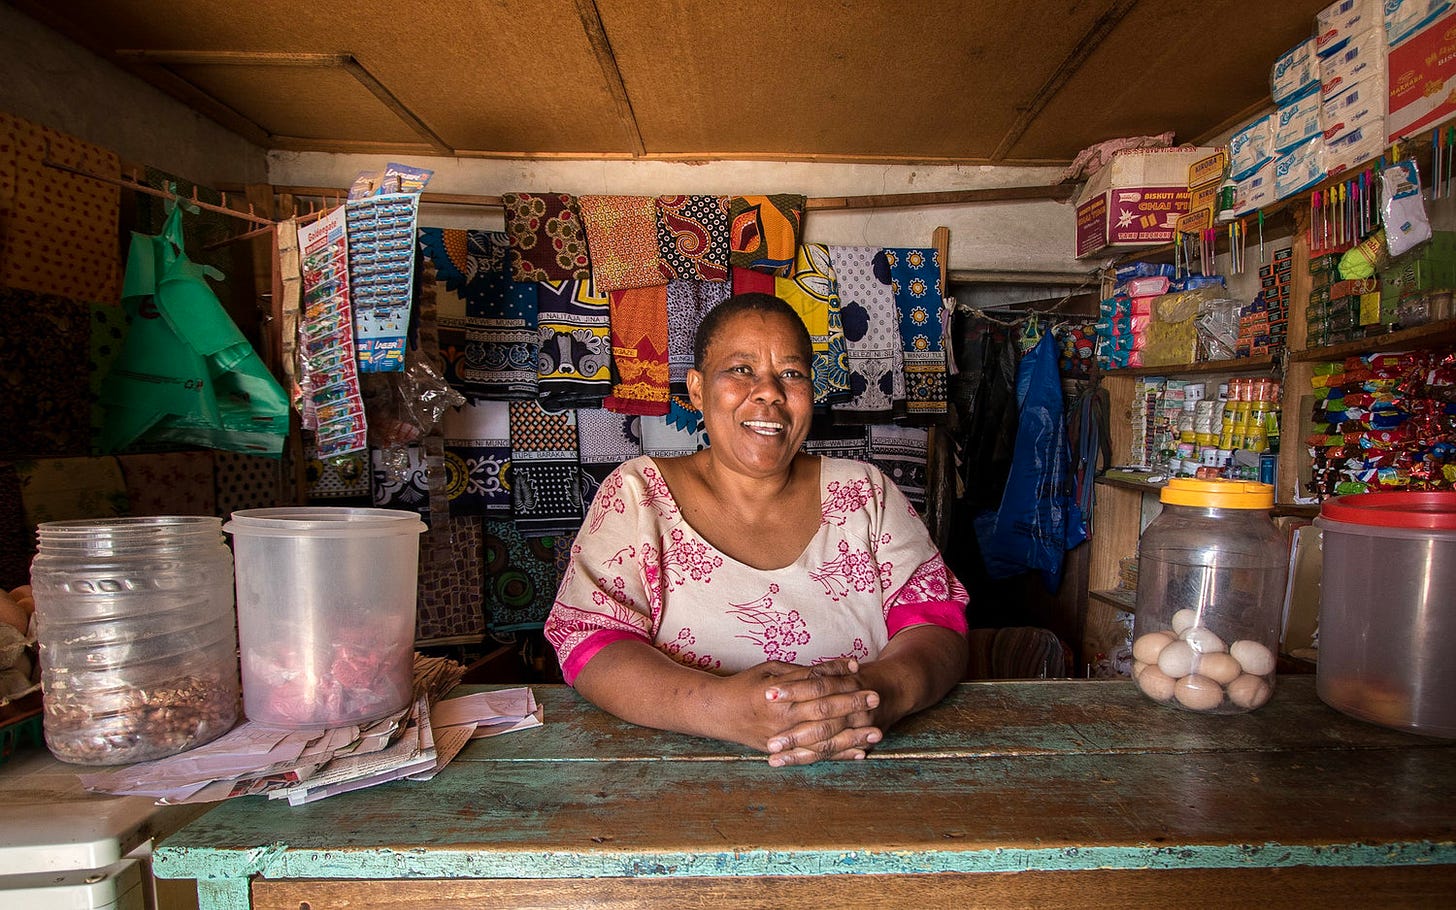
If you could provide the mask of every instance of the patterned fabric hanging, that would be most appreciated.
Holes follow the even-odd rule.
[[[604,406],[621,414],[662,415],[668,411],[669,380],[667,312],[667,286],[660,286],[617,291],[610,293],[611,327],[613,354],[618,380]]]
[[[875,424],[869,426],[869,460],[883,471],[895,484],[923,517],[926,507],[928,433],[925,428]]]
[[[577,455],[578,441],[576,411],[546,411],[536,401],[510,402],[509,422],[511,451],[511,505],[515,523],[522,536],[538,536],[573,532],[579,527],[584,514],[579,483]]]
[[[904,364],[899,328],[899,317],[889,279],[888,261],[882,249],[869,247],[829,246],[830,259],[838,284],[840,299],[840,319],[846,339],[850,397],[834,404],[835,413],[852,412],[866,421],[890,417],[896,402],[905,399]]]
[[[576,279],[584,280],[590,277],[588,249],[574,197],[563,194],[506,193],[502,198],[505,209],[506,232],[509,236],[511,278],[519,282],[551,281]]]
[[[804,195],[777,194],[765,196],[735,196],[730,198],[730,265],[786,275],[792,263],[801,238],[803,217],[807,199]]]
[[[728,277],[729,238],[729,197],[705,195],[676,195],[657,197],[657,215],[658,267],[664,278],[672,279],[726,282]]]
[[[486,625],[492,635],[540,629],[550,611],[559,579],[555,566],[556,537],[525,536],[512,521],[486,519],[484,532],[485,594]]]
[[[431,527],[420,539],[418,571],[418,597],[415,639],[417,643],[465,639],[477,641],[485,631],[483,600],[485,582],[483,521],[480,517],[451,517]]]
[[[577,411],[578,429],[578,452],[581,473],[583,507],[589,506],[602,482],[617,466],[643,453],[640,416],[614,413],[603,408],[582,408]]]
[[[840,322],[840,298],[827,247],[821,244],[803,244],[797,253],[790,276],[775,278],[776,293],[798,313],[809,331],[813,346],[813,361],[814,405],[822,406],[845,396],[849,391],[845,339]]]
[[[898,248],[884,250],[891,286],[899,314],[906,384],[906,410],[911,417],[943,414],[947,412],[947,363],[943,340],[942,310],[944,305],[940,276],[939,254],[935,249]]]
[[[672,394],[686,396],[686,374],[693,365],[693,345],[695,335],[702,318],[718,304],[733,294],[731,283],[725,281],[717,282],[674,280],[667,285],[669,384]]]
[[[660,457],[673,457],[689,455],[707,446],[709,441],[704,427],[701,412],[695,409],[684,399],[673,396],[670,403],[670,410],[666,416],[643,417],[641,421],[642,445],[644,454]]]
[[[498,232],[428,228],[419,230],[420,248],[436,269],[436,303],[440,352],[444,361],[446,381],[469,398],[502,400],[533,398],[537,395],[537,285],[511,281],[508,235]]]
[[[610,300],[606,294],[596,292],[591,281],[538,282],[538,321],[539,343],[538,382],[539,399],[547,408],[596,406],[611,392]]]
[[[655,198],[651,197],[616,195],[590,195],[579,197],[578,202],[590,252],[590,265],[592,280],[599,292],[604,292],[663,284],[667,281],[658,270],[657,211]]]
[[[445,411],[441,423],[441,433],[444,438],[446,482],[450,515],[455,516],[508,515],[510,511],[510,450],[509,404],[505,402],[479,401]]]

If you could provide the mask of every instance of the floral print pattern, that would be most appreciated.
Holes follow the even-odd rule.
[[[763,570],[746,565],[717,550],[686,521],[654,459],[645,456],[629,460],[610,475],[596,495],[576,542],[544,632],[557,651],[567,682],[604,646],[627,637],[647,641],[681,664],[728,675],[771,659],[805,665],[848,656],[873,660],[897,630],[911,625],[934,623],[964,632],[966,593],[944,563],[903,494],[875,466],[855,461],[820,458],[821,525],[798,559],[783,568]]]

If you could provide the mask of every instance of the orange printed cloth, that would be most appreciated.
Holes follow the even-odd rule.
[[[113,306],[120,304],[119,187],[46,165],[46,160],[113,179],[121,174],[117,154],[61,132],[0,112],[0,285]]]
[[[784,275],[790,271],[802,234],[802,223],[807,200],[804,195],[777,194],[764,196],[732,196],[729,205],[730,243],[730,265]]]
[[[653,416],[667,415],[669,408],[669,368],[666,285],[615,291],[609,294],[613,356],[619,379],[603,404],[606,409],[619,413]]]
[[[586,233],[593,283],[598,293],[663,284],[668,280],[658,270],[657,207],[655,198],[619,195],[590,195],[578,197],[578,205]]]

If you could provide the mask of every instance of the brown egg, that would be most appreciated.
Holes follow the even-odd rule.
[[[1201,674],[1191,674],[1177,681],[1175,688],[1175,695],[1180,704],[1194,710],[1206,711],[1216,708],[1222,703],[1224,695],[1223,688],[1220,684]]]
[[[1202,654],[1197,661],[1195,669],[1198,674],[1208,677],[1221,685],[1227,685],[1239,677],[1243,671],[1237,660],[1227,653],[1221,652]]]
[[[1174,640],[1174,635],[1166,631],[1156,631],[1143,634],[1134,642],[1133,655],[1136,660],[1151,664],[1156,663],[1161,650]]]
[[[8,594],[0,589],[0,621],[13,627],[23,634],[27,631],[29,620],[29,613]]]
[[[1150,665],[1136,678],[1137,685],[1145,694],[1157,701],[1166,702],[1174,697],[1175,680],[1160,671],[1157,666]]]
[[[1241,708],[1250,709],[1258,708],[1268,701],[1272,693],[1272,687],[1261,677],[1244,673],[1228,685],[1228,695],[1231,702]]]

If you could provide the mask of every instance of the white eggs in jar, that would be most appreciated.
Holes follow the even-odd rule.
[[[1186,676],[1192,672],[1197,654],[1188,642],[1180,640],[1175,640],[1162,649],[1157,659],[1157,666],[1160,671],[1170,677],[1176,679]]]
[[[1197,612],[1191,609],[1185,608],[1179,610],[1174,613],[1171,619],[1171,625],[1175,635],[1180,634],[1189,628],[1195,625],[1197,620]]]
[[[1148,665],[1136,680],[1138,687],[1149,697],[1160,702],[1170,701],[1174,696],[1176,682],[1173,678],[1164,673],[1156,666]]]
[[[1228,695],[1231,702],[1240,708],[1253,709],[1260,707],[1268,701],[1272,694],[1272,688],[1266,680],[1259,676],[1245,674],[1240,676],[1228,685]]]
[[[1266,676],[1275,670],[1275,657],[1271,650],[1257,641],[1242,639],[1234,642],[1229,649],[1230,653],[1239,663],[1245,673],[1255,676]]]
[[[1153,631],[1138,637],[1133,646],[1133,659],[1149,664],[1157,662],[1159,655],[1163,649],[1175,639],[1174,635],[1166,631]]]
[[[1222,703],[1224,696],[1223,686],[1202,674],[1191,674],[1177,681],[1175,685],[1175,695],[1179,703],[1193,710],[1206,711],[1214,709]]]
[[[1196,653],[1203,654],[1226,651],[1227,647],[1223,640],[1209,629],[1205,627],[1194,626],[1185,630],[1179,634],[1180,640],[1185,641]]]
[[[1221,685],[1227,685],[1241,675],[1243,671],[1238,661],[1229,654],[1224,652],[1214,652],[1200,655],[1195,667],[1195,671]]]

